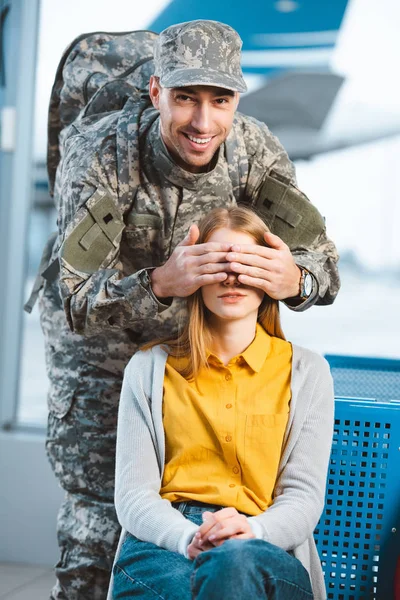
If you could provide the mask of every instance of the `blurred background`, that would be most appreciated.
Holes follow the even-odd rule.
[[[56,229],[56,211],[47,190],[46,168],[47,114],[50,92],[58,64],[66,45],[83,32],[150,29],[158,32],[173,23],[199,18],[222,20],[237,29],[243,40],[243,67],[249,91],[243,96],[238,110],[264,121],[281,140],[296,165],[299,186],[325,217],[329,236],[335,241],[341,256],[342,288],[334,305],[296,314],[282,307],[283,326],[288,339],[324,354],[329,353],[377,357],[400,358],[400,237],[397,230],[400,219],[400,94],[398,61],[400,56],[400,5],[398,0],[265,0],[190,0],[148,0],[144,3],[117,0],[0,0],[0,251],[3,275],[0,285],[0,424],[4,433],[0,433],[0,521],[9,537],[0,536],[0,560],[50,565],[56,558],[54,512],[60,495],[45,462],[43,449],[47,386],[43,344],[37,308],[29,315],[21,313],[23,302],[28,298],[47,237]],[[24,463],[30,489],[21,487],[21,474],[13,484],[13,493],[5,486],[4,473],[12,476],[15,457]],[[22,550],[16,541],[23,519],[16,517],[17,509],[27,515],[31,540]],[[32,521],[39,513],[46,516],[34,530]],[[30,447],[28,462],[18,441]],[[45,508],[44,495],[50,501],[49,509]],[[24,489],[32,498],[21,497]],[[42,484],[51,486],[44,494]]]

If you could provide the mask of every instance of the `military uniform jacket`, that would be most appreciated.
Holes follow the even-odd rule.
[[[174,164],[160,136],[158,112],[151,108],[144,110],[138,119],[133,114],[134,108],[128,101],[122,112],[111,113],[96,121],[87,118],[70,126],[64,133],[63,157],[57,173],[55,196],[59,211],[59,233],[60,285],[47,284],[44,292],[42,314],[52,314],[51,318],[42,317],[45,334],[50,340],[53,355],[50,373],[60,373],[53,356],[63,357],[62,369],[69,369],[64,356],[74,356],[72,367],[75,373],[77,362],[89,363],[116,374],[120,374],[130,358],[140,345],[151,339],[171,334],[185,317],[181,300],[175,299],[171,305],[160,302],[153,294],[147,271],[166,262],[174,248],[185,237],[191,224],[198,222],[210,209],[234,203],[243,198],[250,204],[256,201],[265,174],[272,169],[296,185],[294,167],[280,144],[264,124],[237,112],[229,138],[220,148],[213,168],[208,173],[192,174]],[[296,262],[312,272],[318,283],[318,295],[294,310],[303,310],[315,302],[323,304],[332,302],[338,290],[337,257],[336,249],[323,231],[308,248],[292,248]],[[130,139],[136,140],[136,144],[129,148]],[[246,161],[246,170],[242,169],[241,161]],[[136,147],[139,156],[132,157]],[[132,198],[132,177],[135,184]],[[130,165],[122,156],[132,160]]]

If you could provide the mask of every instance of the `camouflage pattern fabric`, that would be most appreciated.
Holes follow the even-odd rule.
[[[59,65],[52,90],[49,108],[48,125],[47,165],[49,180],[49,191],[53,196],[56,171],[60,158],[60,148],[59,137],[62,130],[76,120],[83,109],[86,115],[103,112],[100,102],[104,104],[104,95],[107,102],[107,111],[116,110],[122,107],[125,94],[132,94],[132,88],[146,89],[150,76],[154,71],[154,64],[151,60],[141,64],[143,57],[152,57],[153,47],[158,34],[147,31],[135,31],[126,33],[113,33],[99,32],[82,35],[75,39],[64,52]],[[138,64],[139,68],[132,68]]]
[[[171,26],[162,32],[156,42],[154,55],[156,66],[155,75],[159,77],[162,86],[168,88],[195,85],[211,85],[240,92],[245,92],[247,87],[243,77],[240,63],[242,42],[237,32],[229,26],[219,22],[203,20],[196,20]]]
[[[115,452],[117,411],[121,385],[120,378],[88,364],[78,364],[79,380],[72,386],[74,391],[69,393],[74,407],[61,419],[54,410],[49,412],[47,450],[51,466],[66,492],[58,517],[58,540],[61,551],[61,557],[55,568],[57,582],[51,597],[55,600],[89,600],[104,598],[108,585],[110,572],[118,541],[119,529],[113,501],[114,457]]]
[[[53,469],[66,493],[58,521],[58,536],[62,557],[56,568],[58,581],[52,595],[53,600],[102,600],[106,598],[109,575],[119,528],[112,504],[114,479],[115,433],[119,392],[124,367],[139,346],[150,339],[172,333],[185,320],[185,311],[180,300],[174,300],[171,306],[158,302],[148,284],[147,269],[163,264],[194,222],[198,222],[211,208],[235,203],[244,189],[247,202],[255,202],[265,174],[271,168],[295,183],[294,168],[282,147],[265,126],[237,113],[232,131],[226,144],[220,148],[214,167],[209,173],[193,174],[181,169],[172,161],[160,137],[158,112],[150,108],[143,111],[136,125],[128,102],[121,115],[113,113],[95,121],[76,123],[64,133],[64,158],[59,168],[56,183],[56,199],[59,206],[59,246],[89,213],[91,199],[98,189],[104,190],[112,199],[124,225],[122,233],[98,270],[92,273],[79,271],[61,254],[60,288],[56,283],[46,283],[40,303],[42,325],[46,341],[46,361],[50,380],[48,437],[47,450]],[[294,256],[315,275],[319,285],[318,303],[332,303],[339,287],[336,264],[338,254],[324,232],[310,249],[294,249]],[[132,137],[138,136],[141,157],[130,168],[117,160],[120,155],[119,143],[129,144],[131,140],[117,136],[121,122]],[[128,193],[133,179],[139,183],[133,200]],[[237,137],[237,143],[230,145],[232,137]]]

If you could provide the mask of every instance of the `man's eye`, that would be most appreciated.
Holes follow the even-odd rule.
[[[189,101],[193,101],[193,98],[189,96],[183,94],[179,94],[176,98],[177,100],[185,102]]]
[[[221,105],[224,104],[228,103],[230,101],[226,98],[218,98],[217,100],[216,98],[216,103]]]

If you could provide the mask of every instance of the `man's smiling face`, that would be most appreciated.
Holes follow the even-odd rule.
[[[218,148],[225,140],[231,130],[234,116],[239,100],[239,94],[230,90],[204,85],[176,88],[165,88],[161,87],[157,78],[152,77],[150,81],[150,94],[153,104],[160,112],[161,135],[165,144],[177,164],[189,172],[197,173],[206,171],[209,164]]]

